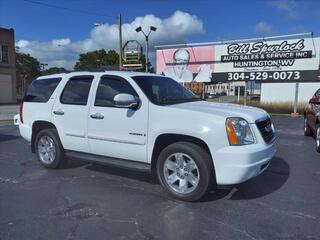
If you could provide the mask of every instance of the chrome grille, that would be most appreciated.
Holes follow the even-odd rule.
[[[267,144],[269,144],[273,142],[275,138],[275,134],[274,130],[272,126],[272,123],[270,118],[266,118],[268,119],[257,121],[256,120],[256,124],[264,140]]]

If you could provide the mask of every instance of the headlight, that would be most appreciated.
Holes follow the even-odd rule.
[[[242,118],[234,117],[230,118],[227,118],[226,123],[226,129],[230,145],[244,145],[253,144],[254,142],[254,137],[249,125],[247,121]]]

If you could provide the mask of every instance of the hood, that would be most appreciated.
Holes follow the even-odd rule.
[[[264,118],[269,116],[267,112],[262,109],[254,107],[247,106],[235,104],[222,103],[218,103],[203,101],[195,101],[197,102],[192,102],[170,105],[170,108],[193,111],[194,112],[199,112],[209,114],[216,115],[227,118],[228,117],[239,117],[243,118],[249,122],[247,123],[254,123],[258,119]]]

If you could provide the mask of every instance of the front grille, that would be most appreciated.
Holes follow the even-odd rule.
[[[271,120],[272,119],[268,118],[267,119],[259,121],[256,121],[256,124],[264,140],[267,144],[269,144],[273,142],[275,138],[275,134],[273,129],[272,126]]]

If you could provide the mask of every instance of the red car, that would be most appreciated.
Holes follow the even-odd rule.
[[[306,108],[304,114],[304,132],[305,136],[314,136],[316,141],[316,149],[319,153],[320,151],[320,89],[318,89],[314,95],[310,100],[309,103]]]

